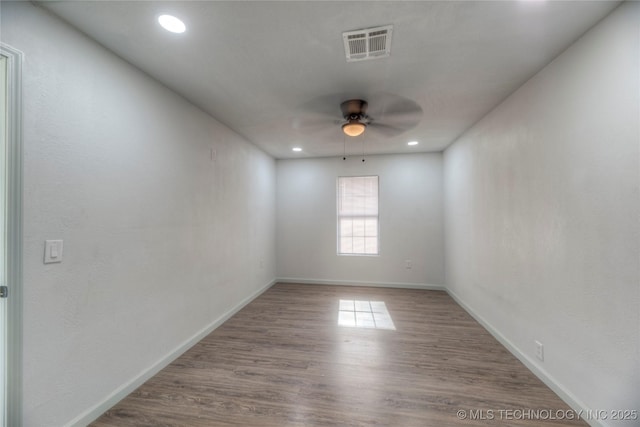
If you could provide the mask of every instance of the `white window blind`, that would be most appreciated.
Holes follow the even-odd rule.
[[[338,177],[338,215],[338,254],[366,255],[375,255],[379,254],[378,223],[378,176],[361,176],[357,177]]]

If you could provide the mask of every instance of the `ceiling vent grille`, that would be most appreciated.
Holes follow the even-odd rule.
[[[351,31],[343,33],[343,38],[347,62],[359,61],[387,57],[390,55],[391,38],[393,29],[392,24],[387,26]]]

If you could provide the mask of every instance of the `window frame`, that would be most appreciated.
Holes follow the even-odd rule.
[[[380,238],[380,179],[379,175],[350,175],[348,176],[338,176],[336,180],[336,251],[338,256],[377,257],[381,255]],[[367,253],[341,252],[341,218],[352,217],[350,218],[359,217],[375,217],[372,215],[340,215],[340,202],[341,198],[340,187],[340,180],[348,178],[376,178],[377,183],[376,187],[377,191],[376,197],[377,205],[376,225],[377,253]]]

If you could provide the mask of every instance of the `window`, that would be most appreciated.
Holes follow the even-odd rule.
[[[346,255],[378,255],[379,251],[378,227],[378,176],[362,176],[358,177],[338,177],[337,221],[338,227],[338,253]]]

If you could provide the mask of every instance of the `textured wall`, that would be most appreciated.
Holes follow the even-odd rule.
[[[249,295],[268,284],[275,276],[275,161],[184,100],[42,10],[27,3],[2,3],[2,41],[24,52],[24,420],[26,426],[56,426],[65,424],[152,365]],[[42,265],[44,239],[64,239],[64,261],[60,264]],[[217,152],[216,162],[209,160],[212,146]]]
[[[442,187],[442,154],[429,154],[389,155],[369,156],[364,164],[359,157],[351,157],[344,161],[340,158],[281,160],[277,161],[277,277],[316,281],[374,283],[398,283],[418,285],[444,285],[444,269]],[[336,238],[336,185],[337,176],[379,175],[380,256],[338,256]],[[405,260],[412,260],[412,270],[405,269]]]
[[[445,194],[447,287],[484,319],[577,401],[596,410],[640,409],[640,216],[639,43],[640,3],[623,4],[467,132],[445,152]],[[544,363],[534,357],[534,339],[545,344]]]

